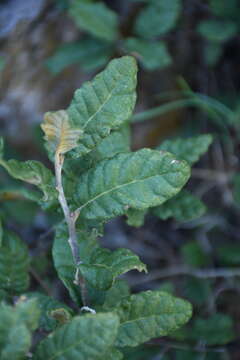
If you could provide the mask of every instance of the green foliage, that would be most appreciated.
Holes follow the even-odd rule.
[[[163,0],[151,0],[146,6],[140,13],[136,21],[135,26],[135,33],[143,37],[150,38],[158,36],[164,34],[175,26],[176,23],[181,10],[181,0],[171,0],[167,1]]]
[[[144,68],[148,70],[152,70],[161,69],[171,65],[172,60],[165,43],[162,41],[155,42],[151,42],[147,40],[135,38],[127,38],[124,43],[124,46],[128,52],[136,53],[139,60],[142,64]]]
[[[200,217],[204,214],[206,210],[205,206],[200,199],[190,193],[186,190],[182,190],[182,191],[168,201],[162,205],[154,208],[153,210],[153,214],[163,220],[165,220],[172,217],[176,219],[177,221],[181,222],[194,220],[196,218]]]
[[[217,250],[217,255],[219,259],[223,264],[230,265],[239,265],[240,263],[240,246],[237,244],[226,244],[228,245],[223,245],[218,247]]]
[[[109,58],[112,52],[112,48],[109,44],[96,39],[90,37],[86,37],[79,42],[65,44],[58,48],[56,52],[46,61],[46,65],[50,72],[54,74],[58,74],[67,67],[74,64],[80,64],[83,70],[87,72],[93,71],[105,65]]]
[[[208,255],[207,255],[196,241],[192,241],[187,243],[181,248],[181,252],[184,262],[185,263],[193,267],[201,267],[209,264],[209,259]]]
[[[189,303],[164,292],[156,292],[149,291],[134,295],[122,300],[116,307],[116,311],[120,318],[120,326],[116,342],[116,345],[120,347],[131,346],[136,346],[149,340],[156,337],[165,336],[187,322],[191,316],[192,310]]]
[[[36,301],[29,300],[31,301],[24,302],[20,301],[15,307],[12,307],[3,303],[0,304],[0,354],[1,360],[8,360],[12,359],[17,360],[23,360],[30,348],[31,344],[31,331],[35,329],[37,325],[38,320],[39,312]]]
[[[44,201],[48,201],[54,199],[56,196],[54,185],[54,178],[50,170],[46,168],[43,164],[37,161],[33,160],[22,162],[13,159],[7,161],[3,159],[3,140],[1,140],[0,153],[1,151],[0,160],[0,165],[2,165],[13,178],[18,179],[31,184],[35,185],[41,189],[44,194]]]
[[[76,354],[79,360],[99,360],[105,357],[111,349],[114,343],[117,334],[119,323],[118,317],[116,315],[109,313],[102,314],[79,316],[74,318],[71,322],[63,326],[57,330],[50,336],[42,341],[39,345],[36,352],[35,359],[40,360],[51,359],[72,360],[76,359]]]
[[[188,302],[161,291],[149,291],[131,295],[129,285],[118,277],[131,270],[146,271],[146,267],[135,253],[127,249],[110,250],[102,247],[97,238],[104,230],[103,224],[108,220],[119,215],[127,215],[129,225],[140,226],[148,209],[168,201],[180,191],[190,177],[190,168],[187,162],[168,152],[146,149],[131,152],[129,122],[136,100],[135,90],[137,69],[135,60],[130,57],[122,57],[111,62],[105,70],[75,92],[73,100],[68,109],[46,113],[41,127],[45,135],[46,147],[50,160],[54,162],[55,177],[44,165],[34,160],[25,162],[13,160],[3,161],[3,141],[0,139],[0,164],[15,178],[37,186],[43,191],[50,215],[53,211],[58,223],[53,226],[56,231],[52,252],[54,265],[59,279],[63,282],[75,304],[72,309],[52,297],[36,292],[29,292],[29,256],[25,244],[14,234],[0,227],[0,357],[4,360],[23,360],[32,355],[34,360],[52,359],[67,360],[75,359],[94,360],[123,360],[127,353],[124,348],[134,347],[154,338],[168,335],[186,323],[191,316],[192,308]],[[14,197],[43,204],[42,199],[32,190],[19,188],[17,183],[16,188],[4,188],[0,193],[0,200],[5,201]],[[80,16],[79,24],[89,20],[81,9],[98,9],[108,17],[110,13],[102,4],[86,1],[70,3],[70,12],[76,11],[76,16]],[[37,278],[39,284],[46,288],[41,278]],[[15,308],[7,304],[15,302]],[[23,294],[19,299],[12,297]],[[200,157],[201,150],[194,158]],[[134,356],[140,352],[138,347]],[[39,340],[39,331],[43,339]]]
[[[193,326],[191,330],[191,338],[198,341],[200,340],[204,341],[208,345],[222,345],[234,340],[233,322],[231,318],[227,315],[221,313],[217,313],[206,319],[198,318],[194,321]]]
[[[233,22],[227,21],[209,20],[205,20],[200,23],[198,27],[198,32],[207,39],[212,42],[215,42],[220,43],[228,40],[234,36],[237,32],[237,27],[235,23]]]
[[[75,196],[75,202],[79,206],[80,216],[88,219],[105,221],[115,216],[124,214],[130,208],[143,210],[153,206],[160,205],[178,192],[185,184],[189,177],[189,168],[186,162],[178,161],[171,154],[148,149],[144,149],[136,152],[119,154],[111,159],[100,162],[97,166],[81,176],[77,188],[77,192]],[[97,180],[100,177],[107,180],[99,184]]]
[[[110,250],[102,248],[96,248],[92,253],[89,260],[89,263],[82,263],[79,267],[81,272],[90,285],[100,290],[107,290],[112,287],[114,281],[116,277],[129,271],[135,269],[139,271],[147,271],[145,265],[141,262],[137,256],[127,249],[118,249],[112,253]]]
[[[0,248],[0,289],[4,290],[8,292],[12,295],[19,294],[27,289],[29,284],[29,278],[28,274],[29,264],[29,258],[28,251],[26,246],[18,236],[10,231],[4,230],[2,238],[2,244]]]
[[[28,293],[24,295],[28,299],[34,299],[38,301],[38,305],[39,305],[38,309],[40,312],[39,324],[39,328],[42,330],[48,331],[52,331],[56,329],[59,324],[59,323],[56,318],[53,317],[54,311],[60,310],[68,319],[71,319],[71,309],[69,308],[64,304],[49,296],[36,292],[32,292],[34,293]],[[65,313],[62,312],[65,311]]]
[[[71,2],[69,12],[73,19],[74,19],[77,26],[95,36],[108,41],[114,41],[117,37],[118,33],[117,28],[117,18],[116,14],[107,7],[103,2],[100,2],[82,1],[75,0]]]
[[[83,130],[83,135],[81,139],[81,143],[76,150],[78,156],[85,154],[94,148],[104,137],[108,136],[111,130],[115,130],[128,121],[131,115],[135,104],[136,98],[135,90],[136,86],[136,76],[137,70],[136,63],[132,57],[121,57],[123,58],[113,60],[102,73],[98,74],[93,81],[85,83],[82,88],[76,91],[72,102],[68,110],[70,118],[74,125]]]
[[[166,140],[157,148],[160,150],[168,151],[176,155],[178,159],[185,160],[192,165],[199,160],[200,157],[207,151],[213,140],[211,135],[207,134],[208,135],[201,135],[184,139],[185,138],[177,138],[170,140]]]

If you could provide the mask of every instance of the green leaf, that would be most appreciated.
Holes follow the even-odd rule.
[[[233,197],[235,202],[239,207],[240,203],[240,174],[238,173],[236,173],[233,177]]]
[[[91,285],[92,286],[100,290],[108,290],[113,284],[115,280],[118,276],[127,272],[134,269],[147,272],[145,264],[140,261],[139,257],[127,249],[118,249],[114,251],[110,251],[109,249],[99,247],[94,249],[88,261],[83,258],[83,264],[80,265],[80,269],[82,274]]]
[[[184,263],[190,266],[198,268],[204,266],[208,265],[210,261],[209,257],[203,250],[200,246],[198,242],[194,241],[190,241],[182,246],[181,249],[181,254],[183,258]]]
[[[51,314],[52,311],[64,309],[69,315],[69,318],[71,318],[71,313],[72,313],[71,309],[64,304],[49,296],[37,292],[33,292],[31,293],[27,293],[24,295],[28,299],[33,299],[38,301],[38,308],[40,312],[39,327],[42,330],[48,331],[52,331],[56,329],[58,325],[58,322]]]
[[[54,265],[57,271],[59,277],[62,281],[68,290],[72,298],[76,303],[81,304],[81,298],[80,294],[79,287],[74,284],[74,281],[76,270],[71,251],[68,241],[68,233],[65,225],[61,225],[57,227],[53,247],[53,257]],[[84,231],[78,231],[77,234],[79,248],[79,252],[81,257],[84,261],[88,261],[92,252],[96,246],[98,249],[99,246],[96,240],[94,233],[90,234]]]
[[[130,131],[129,124],[126,124],[116,131],[111,132],[109,136],[105,137],[95,148],[95,149],[80,158],[74,159],[69,159],[65,162],[64,169],[67,176],[75,180],[78,176],[85,172],[96,165],[99,162],[104,159],[108,159],[121,152],[125,152],[130,151]]]
[[[204,55],[205,59],[207,65],[211,66],[215,66],[220,58],[223,52],[223,48],[222,45],[214,42],[207,42],[205,45],[204,51]]]
[[[87,82],[79,89],[75,92],[74,97],[68,109],[69,116],[74,125],[83,130],[83,135],[78,147],[75,151],[76,156],[84,155],[92,149],[105,137],[109,135],[110,131],[119,129],[130,117],[134,108],[136,99],[136,92],[135,94],[137,68],[136,63],[133,57],[125,56],[111,61],[103,72],[99,73],[91,82]]]
[[[131,208],[142,210],[161,204],[179,192],[189,178],[190,170],[186,162],[176,160],[174,156],[168,153],[147,149],[143,149],[136,152],[119,154],[111,159],[101,161],[95,168],[91,169],[80,177],[75,196],[75,201],[79,208],[81,217],[92,220],[96,219],[104,221],[111,218],[125,213]]]
[[[197,279],[199,278],[189,276],[184,279],[182,286],[183,290],[183,294],[185,298],[186,298],[194,304],[201,306],[208,303],[209,299],[212,295],[212,290],[211,281],[207,279]]]
[[[117,24],[117,15],[102,2],[93,3],[74,0],[70,6],[69,12],[71,16],[74,20],[77,26],[84,30],[88,32],[92,35],[107,41],[115,41],[118,35]]]
[[[0,249],[2,245],[3,236],[3,232],[2,221],[0,217]]]
[[[172,198],[161,205],[157,207],[153,208],[153,214],[163,220],[165,220],[172,217],[176,219],[177,221],[181,222],[190,221],[202,216],[206,211],[206,207],[201,200],[186,190],[182,190],[182,191]]]
[[[144,224],[145,216],[147,212],[147,210],[141,210],[133,209],[129,209],[126,215],[127,215],[127,224],[130,226],[139,227],[143,225]]]
[[[2,72],[3,71],[6,64],[5,58],[2,56],[0,56],[0,72]]]
[[[38,347],[35,355],[34,360],[52,360],[56,359],[63,360],[76,360],[76,356],[78,360],[99,360],[104,358],[103,356],[112,346],[116,337],[119,324],[118,316],[110,313],[103,313],[105,314],[88,315],[75,317],[70,323],[63,326],[41,342]]]
[[[26,246],[17,235],[11,232],[5,230],[3,235],[2,244],[0,254],[0,288],[12,294],[18,294],[22,292],[28,288],[29,282],[29,277],[28,273],[29,265],[29,258],[28,251]]]
[[[179,15],[181,11],[181,0],[167,0],[169,1],[161,0],[155,0],[150,2],[146,5],[140,13],[136,21],[135,26],[135,30],[136,34],[146,38],[150,38],[158,36],[164,34],[172,29],[176,24]]]
[[[209,4],[212,11],[216,16],[220,16],[228,18],[232,17],[234,18],[239,16],[238,10],[238,6],[239,6],[238,0],[231,0],[225,1],[213,0],[209,0]]]
[[[191,305],[186,301],[175,297],[167,293],[155,291],[147,291],[129,297],[121,301],[116,307],[116,311],[120,319],[120,326],[116,342],[116,346],[122,347],[129,346],[136,346],[153,338],[167,335],[186,323],[191,316],[192,312]]]
[[[31,201],[38,202],[41,200],[41,193],[22,187],[14,186],[10,186],[12,187],[1,187],[0,192],[0,200],[6,201],[11,200],[22,200],[26,199]]]
[[[37,326],[38,318],[39,314],[37,304],[35,300],[26,301],[22,298],[19,303],[14,307],[12,307],[3,303],[0,304],[0,356],[1,360],[23,360],[30,348],[31,344],[31,335],[30,330],[34,330]]]
[[[199,23],[197,30],[201,35],[207,39],[212,42],[221,43],[226,41],[235,36],[238,30],[237,25],[237,24],[231,21],[209,20],[204,20]]]
[[[185,160],[191,165],[198,161],[201,156],[207,151],[213,140],[212,136],[209,134],[201,135],[188,138],[175,138],[170,140],[166,140],[157,148],[160,150],[168,151],[175,155],[178,159]]]
[[[118,302],[120,302],[124,297],[128,297],[130,294],[130,289],[126,281],[122,279],[117,279],[111,288],[106,292],[105,299],[103,306],[104,311],[105,310],[112,311]]]
[[[221,262],[222,263],[226,265],[239,265],[240,263],[240,245],[236,244],[228,244],[226,245],[218,246],[217,250],[216,248],[217,255],[218,257]]]
[[[105,65],[108,61],[110,57],[113,50],[109,44],[90,37],[86,37],[79,42],[77,42],[61,45],[56,51],[45,63],[50,72],[55,75],[59,73],[71,65],[75,64],[79,64],[84,71],[87,72],[94,71],[99,68]]]
[[[169,53],[165,43],[162,41],[154,42],[150,42],[146,40],[142,39],[134,38],[127,38],[124,42],[124,46],[126,50],[135,54],[144,67],[148,70],[152,70],[161,69],[171,65],[172,59]]]
[[[215,345],[222,345],[226,344],[230,342],[235,338],[233,326],[233,321],[231,317],[225,314],[221,313],[217,313],[206,319],[198,318],[194,321],[190,334],[191,338],[197,341],[204,341],[205,344],[210,346]]]
[[[110,350],[105,354],[104,355],[103,359],[106,360],[121,360],[123,359],[123,355],[120,351],[115,348],[113,348]]]
[[[48,201],[52,200],[56,198],[56,192],[54,182],[54,178],[52,172],[48,169],[40,162],[34,160],[30,160],[23,162],[16,160],[12,159],[7,161],[3,159],[3,140],[1,140],[0,151],[1,155],[0,156],[0,165],[2,165],[13,178],[21,180],[31,184],[35,185],[40,188],[44,194],[44,201]]]

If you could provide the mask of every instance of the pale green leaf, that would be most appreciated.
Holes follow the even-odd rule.
[[[209,134],[201,135],[188,138],[174,138],[170,140],[166,140],[157,148],[160,150],[168,151],[175,155],[178,159],[185,160],[191,165],[198,161],[201,156],[207,151],[213,140],[212,136]]]
[[[59,73],[71,65],[78,64],[85,72],[93,71],[105,65],[109,59],[113,50],[111,46],[107,43],[93,38],[87,37],[78,42],[71,43],[65,44],[60,46],[52,56],[46,61],[46,65],[49,70],[55,75]]]
[[[48,201],[52,200],[56,198],[55,181],[52,172],[41,163],[40,161],[30,160],[23,162],[14,159],[8,160],[3,160],[3,141],[1,138],[0,151],[0,165],[4,167],[8,171],[9,175],[16,179],[21,180],[26,182],[37,186],[44,194],[44,201]]]
[[[237,25],[235,22],[224,20],[225,21],[217,20],[204,20],[199,23],[197,30],[201,35],[207,39],[212,42],[221,43],[226,41],[236,35],[238,30]]]
[[[118,33],[117,28],[117,16],[115,12],[110,9],[102,2],[95,2],[97,3],[78,1],[80,0],[75,0],[71,2],[69,12],[77,26],[95,36],[102,39],[109,41],[114,41],[117,37]]]
[[[126,50],[130,52],[136,56],[142,64],[144,68],[148,70],[152,70],[161,69],[171,65],[172,59],[169,53],[165,43],[163,41],[159,41],[151,42],[147,40],[135,38],[127,38],[124,42],[124,46]]]
[[[106,354],[105,353],[103,359],[106,360],[121,360],[123,359],[123,355],[120,351],[115,348],[110,349]]]
[[[34,191],[27,188],[16,186],[10,186],[4,187],[3,185],[0,190],[0,200],[4,201],[13,200],[24,200],[24,199],[32,201],[37,202],[41,201],[41,193],[39,192]]]
[[[175,297],[167,293],[158,291],[147,291],[129,297],[122,300],[116,307],[116,311],[120,319],[120,325],[116,342],[116,346],[122,347],[129,346],[136,346],[153,338],[167,335],[186,323],[192,315],[191,305],[186,301]]]
[[[140,261],[139,257],[127,249],[118,249],[114,251],[107,249],[99,247],[94,249],[88,261],[83,258],[83,262],[80,266],[81,273],[92,286],[100,290],[107,290],[113,285],[114,281],[118,276],[127,272],[135,269],[139,271],[143,271],[147,272],[145,264]]]
[[[183,190],[175,196],[163,204],[157,207],[153,208],[153,214],[163,220],[170,218],[175,218],[178,222],[190,221],[202,216],[206,211],[206,207],[202,201],[197,197],[192,194],[186,190]]]
[[[139,227],[143,225],[144,224],[145,216],[147,212],[147,210],[141,210],[133,209],[129,209],[126,215],[127,215],[127,224],[130,226]]]
[[[29,277],[28,273],[29,265],[29,257],[27,247],[17,235],[11,232],[5,230],[3,234],[2,245],[0,249],[0,288],[12,294],[18,294],[27,289],[29,284]]]
[[[119,323],[118,317],[116,315],[109,313],[103,313],[105,314],[88,315],[75,317],[71,322],[63,326],[41,342],[38,347],[35,355],[34,360],[77,360],[100,360],[104,358],[103,355],[107,353],[107,351],[111,349],[117,334]]]
[[[74,97],[67,111],[73,124],[83,130],[83,135],[79,144],[78,148],[74,150],[75,156],[79,156],[85,154],[95,147],[104,137],[108,136],[111,130],[119,129],[130,117],[134,108],[136,99],[136,92],[135,94],[137,67],[134,58],[127,56],[111,61],[103,72],[99,73],[91,82],[87,82],[79,89],[75,92]]]
[[[64,304],[58,301],[52,297],[37,292],[33,292],[31,293],[27,293],[24,295],[28,299],[33,299],[38,301],[38,308],[40,312],[39,327],[41,329],[47,331],[51,331],[55,330],[58,325],[58,321],[51,315],[51,312],[54,311],[64,309],[69,314],[69,318],[71,318],[71,313],[72,313],[71,309]]]
[[[80,176],[75,197],[75,201],[79,208],[81,217],[92,220],[96,219],[104,221],[113,217],[124,214],[131,208],[142,210],[159,205],[178,193],[185,184],[190,175],[190,169],[186,162],[179,161],[170,153],[147,149],[143,149],[136,152],[119,154],[110,159],[101,161],[97,166]]]
[[[137,18],[135,25],[135,32],[142,37],[150,38],[158,36],[164,34],[173,28],[176,24],[179,15],[181,11],[181,0],[155,0],[149,2],[142,10]]]
[[[21,323],[25,323],[26,327],[31,331],[33,331],[37,329],[39,321],[40,313],[39,303],[37,299],[36,298],[28,299],[24,296],[21,296],[18,300],[16,306],[17,317],[20,324]]]

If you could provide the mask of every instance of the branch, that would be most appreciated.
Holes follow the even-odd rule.
[[[71,249],[75,265],[77,270],[76,271],[74,283],[80,287],[83,304],[85,307],[87,304],[87,292],[86,287],[85,280],[81,274],[78,267],[81,263],[81,259],[79,253],[75,224],[78,216],[79,215],[77,211],[71,212],[68,206],[63,187],[62,182],[62,169],[64,161],[64,155],[60,154],[56,151],[55,158],[55,166],[56,184],[56,188],[58,192],[58,199],[64,214],[65,219],[68,227],[69,237],[68,241]]]
[[[160,270],[154,270],[149,273],[149,275],[135,279],[134,280],[133,285],[136,285],[168,277],[181,276],[185,275],[200,278],[217,278],[221,277],[225,278],[234,277],[240,277],[240,268],[225,268],[211,269],[213,268],[205,269],[196,269],[184,266],[177,266],[175,267],[170,267],[166,269]]]

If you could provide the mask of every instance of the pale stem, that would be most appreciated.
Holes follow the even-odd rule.
[[[69,237],[68,241],[70,246],[76,268],[76,272],[75,276],[74,283],[80,287],[83,304],[85,307],[87,304],[87,291],[85,281],[78,268],[81,263],[81,261],[77,239],[75,224],[78,216],[78,212],[71,212],[67,203],[62,183],[62,170],[64,159],[64,155],[57,153],[55,155],[55,166],[56,184],[56,188],[58,192],[58,199],[64,214],[65,219],[68,227]]]

